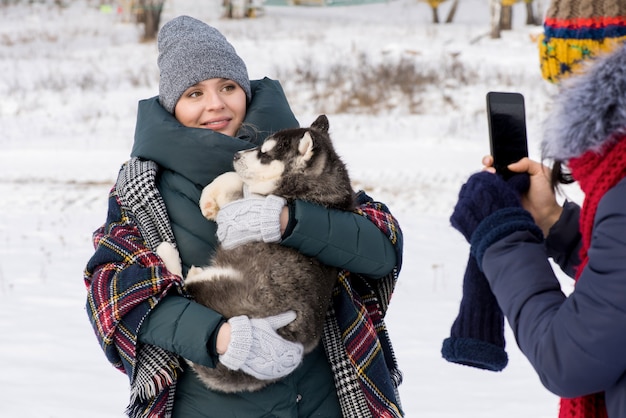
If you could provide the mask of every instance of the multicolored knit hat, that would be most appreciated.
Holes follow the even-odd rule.
[[[587,60],[599,54],[613,50],[616,46],[626,41],[626,0],[552,0],[544,21],[544,31],[539,40],[539,49],[541,70],[543,78],[554,83],[574,72]]]

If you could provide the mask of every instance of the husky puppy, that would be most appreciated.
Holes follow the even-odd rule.
[[[322,264],[314,258],[303,255],[297,251],[279,244],[252,242],[230,249],[218,248],[208,267],[191,267],[185,280],[186,289],[196,301],[220,313],[226,318],[243,315],[253,318],[262,318],[293,310],[297,315],[296,320],[276,331],[285,338],[302,343],[305,354],[313,350],[322,336],[325,316],[338,273],[337,269]],[[297,199],[309,201],[326,207],[349,211],[355,208],[354,195],[346,167],[333,148],[328,132],[329,124],[326,115],[320,115],[308,128],[284,129],[271,136],[259,147],[238,152],[234,157],[234,172],[224,173],[203,189],[200,201],[201,212],[207,219],[214,220],[221,206],[242,197],[244,188],[250,193],[264,195],[273,194],[290,200]],[[272,382],[267,380],[259,380],[241,371],[233,371],[218,363],[215,369],[188,362],[208,388],[225,392],[255,391]],[[180,263],[177,252],[171,244],[165,243],[156,250],[171,271],[180,273]]]

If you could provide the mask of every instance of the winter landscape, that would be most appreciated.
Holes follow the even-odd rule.
[[[539,158],[540,131],[555,89],[540,76],[536,39],[542,27],[525,25],[524,3],[515,4],[513,30],[504,32],[499,40],[489,38],[488,0],[461,0],[453,24],[432,24],[430,6],[416,0],[401,0],[340,7],[266,6],[264,14],[252,19],[232,20],[220,19],[220,0],[167,0],[162,22],[181,14],[190,14],[220,28],[246,62],[251,78],[280,78],[301,125],[308,125],[320,112],[328,115],[335,144],[347,164],[356,185],[387,204],[401,222],[405,240],[404,264],[386,321],[405,380],[400,389],[406,417],[447,418],[548,418],[557,416],[559,398],[546,392],[506,328],[509,364],[500,374],[451,364],[441,358],[440,348],[457,313],[468,247],[461,235],[449,226],[449,218],[462,182],[480,167],[480,160],[489,150],[484,96],[489,90],[518,91],[525,94],[531,157]],[[114,13],[102,13],[96,1],[73,0],[63,9],[44,1],[0,7],[0,333],[0,416],[8,418],[78,418],[123,417],[128,398],[128,379],[109,365],[96,342],[84,309],[83,269],[92,252],[91,233],[105,220],[107,194],[132,145],[137,100],[157,95],[158,77],[156,43],[140,41],[142,28]],[[414,85],[409,96],[387,80],[363,77],[370,67],[380,69],[387,63],[408,65],[424,76],[424,84]],[[339,103],[356,88],[375,94],[367,107],[353,97],[346,106]],[[329,90],[331,75],[344,82]],[[446,16],[449,1],[440,6],[440,16]]]

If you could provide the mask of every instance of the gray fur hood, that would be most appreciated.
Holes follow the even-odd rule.
[[[566,161],[573,157],[577,157],[590,150],[600,151],[602,147],[616,140],[621,135],[626,134],[626,46],[622,46],[614,52],[595,61],[589,65],[586,72],[563,81],[561,90],[555,98],[554,107],[544,124],[544,134],[542,144],[542,153],[544,158]]]

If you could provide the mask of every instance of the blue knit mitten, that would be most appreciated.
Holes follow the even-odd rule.
[[[463,294],[458,315],[451,328],[450,337],[444,340],[441,351],[443,358],[450,362],[493,371],[501,371],[508,364],[508,357],[505,350],[504,325],[504,317],[484,275],[479,269],[474,256],[470,255],[468,260],[463,283]]]
[[[499,176],[486,172],[481,172],[471,176],[461,189],[458,202],[450,219],[453,227],[461,232],[472,245],[463,283],[463,295],[458,315],[452,326],[450,337],[444,340],[441,353],[447,361],[493,371],[500,371],[508,364],[508,357],[505,350],[504,327],[504,317],[482,271],[481,265],[484,252],[492,243],[517,230],[529,229],[541,233],[529,213],[521,207],[519,195],[529,189],[529,175],[519,174],[506,181]]]
[[[528,189],[528,175],[521,174],[514,176],[510,180],[516,187],[507,183],[502,177],[486,172],[480,172],[471,176],[460,190],[458,200],[450,219],[452,226],[464,235],[467,241],[470,242],[472,235],[480,223],[486,218],[498,210],[509,207],[521,208],[519,194],[525,190],[518,191],[517,187]]]

